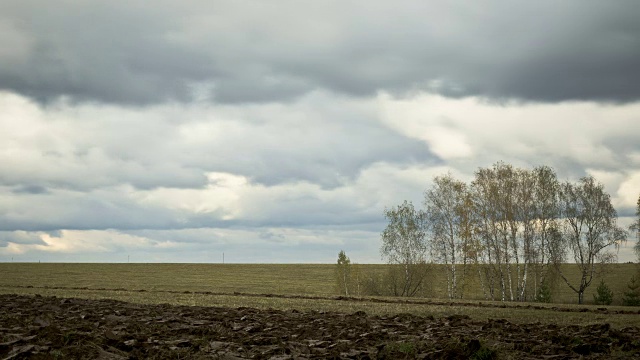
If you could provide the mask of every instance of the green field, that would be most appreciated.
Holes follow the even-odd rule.
[[[506,318],[515,322],[531,322],[535,321],[574,324],[585,324],[607,322],[620,327],[631,325],[640,326],[640,315],[635,307],[609,306],[610,313],[600,313],[592,311],[596,306],[588,305],[592,300],[598,278],[585,294],[587,305],[575,305],[577,297],[564,283],[558,283],[553,294],[554,301],[564,304],[544,304],[549,310],[533,309],[522,303],[492,303],[484,301],[477,285],[471,283],[466,292],[465,300],[450,302],[444,298],[442,272],[435,268],[431,277],[433,297],[426,299],[413,299],[409,302],[398,302],[390,298],[367,298],[356,301],[335,300],[334,265],[294,264],[290,265],[256,264],[82,264],[30,263],[0,263],[0,293],[37,294],[64,297],[109,298],[142,303],[162,303],[215,306],[244,306],[264,308],[319,310],[351,312],[361,310],[374,314],[393,313],[406,313],[439,315],[466,314],[478,319],[495,318]],[[618,304],[629,278],[638,271],[635,264],[617,264],[608,266],[602,277],[614,292],[614,305]],[[362,273],[385,272],[385,265],[362,265]],[[552,307],[570,310],[575,308],[590,309],[587,313],[550,310]],[[633,311],[637,314],[614,314],[617,310]],[[481,304],[494,304],[488,308]],[[263,296],[271,294],[282,296]]]

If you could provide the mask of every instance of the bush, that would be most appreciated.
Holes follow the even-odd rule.
[[[596,294],[594,296],[594,303],[597,305],[610,305],[613,300],[613,293],[609,287],[604,283],[602,279],[596,290]]]
[[[629,290],[625,292],[622,299],[623,305],[628,306],[640,306],[640,282],[634,275],[630,280],[627,286]]]
[[[551,288],[548,283],[548,282],[544,281],[541,285],[538,293],[536,297],[536,302],[549,303],[551,302]]]

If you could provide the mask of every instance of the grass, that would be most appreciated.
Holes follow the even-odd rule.
[[[254,264],[97,264],[69,263],[0,263],[0,286],[69,287],[142,289],[148,290],[207,291],[231,293],[235,292],[285,294],[333,295],[334,291],[333,265],[298,264],[290,265]]]
[[[14,286],[57,287],[118,288],[144,290],[206,291],[228,293],[238,292],[245,293],[297,294],[326,296],[335,294],[334,265],[330,264],[94,264],[72,263],[0,263],[0,287]],[[627,290],[627,285],[632,275],[637,274],[639,270],[637,264],[612,264],[606,266],[604,272],[597,277],[585,293],[585,300],[587,304],[593,303],[593,296],[601,278],[614,293],[613,305],[621,305],[622,294]],[[552,288],[552,299],[554,303],[568,304],[577,303],[577,295],[561,279],[557,279]],[[436,265],[430,278],[430,285],[433,297],[445,297],[446,283],[443,272]],[[476,276],[470,276],[464,292],[466,299],[484,299]],[[362,274],[383,273],[386,269],[385,265],[360,265]],[[577,282],[578,275],[575,265],[566,264],[564,271]]]
[[[521,303],[495,303],[495,307],[480,307],[482,295],[475,283],[470,285],[466,293],[470,299],[452,302],[443,299],[426,303],[382,303],[373,298],[356,301],[335,301],[334,266],[303,264],[296,265],[190,264],[100,264],[0,263],[0,293],[35,294],[64,297],[107,298],[145,304],[157,304],[166,303],[184,305],[246,307],[351,312],[361,311],[379,315],[406,313],[428,316],[468,315],[474,319],[504,318],[517,323],[541,322],[546,323],[586,325],[607,322],[616,327],[640,326],[640,314],[619,314],[592,312],[576,312],[554,311],[552,307],[594,309],[598,306],[544,304],[545,309],[529,309]],[[614,305],[619,301],[629,279],[637,270],[635,264],[616,264],[609,266],[603,276],[604,280],[614,292]],[[554,300],[574,304],[578,297],[564,283],[559,283],[554,291]],[[310,295],[327,298],[317,299],[264,296],[250,296],[250,294]],[[384,272],[385,265],[363,265],[363,272]],[[437,296],[444,291],[436,285],[440,280],[440,271],[433,274],[433,290]],[[597,285],[595,279],[585,296],[586,301],[593,302],[593,294]],[[609,310],[639,310],[632,307],[610,306]],[[146,290],[140,292],[130,290]]]

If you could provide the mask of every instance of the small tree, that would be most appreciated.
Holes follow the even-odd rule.
[[[551,288],[548,282],[544,281],[541,285],[536,296],[536,301],[539,302],[546,303],[550,303],[551,301]]]
[[[625,292],[622,299],[623,305],[628,306],[640,306],[640,282],[634,275],[630,280],[627,286],[629,290]]]
[[[349,285],[351,281],[351,264],[349,258],[343,250],[341,250],[338,255],[337,263],[336,268],[336,276],[337,286],[339,293],[344,293],[345,296],[349,296]]]
[[[414,296],[421,288],[427,273],[426,259],[427,249],[425,225],[425,216],[423,212],[415,209],[411,202],[404,201],[402,205],[389,209],[385,209],[385,216],[389,222],[381,235],[382,239],[381,256],[390,264],[399,266],[390,267],[390,279],[394,295],[399,296]]]
[[[638,218],[634,220],[634,222],[630,225],[629,230],[633,233],[631,234],[635,233],[636,239],[636,243],[634,247],[634,249],[638,258],[639,263],[640,261],[640,195],[637,202],[636,213],[636,217]]]
[[[613,292],[604,282],[602,279],[596,290],[596,294],[594,294],[594,303],[597,305],[610,305],[613,300]]]

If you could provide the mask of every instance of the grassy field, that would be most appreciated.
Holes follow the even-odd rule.
[[[145,290],[209,291],[223,293],[254,293],[316,295],[336,295],[334,271],[335,266],[330,264],[95,264],[69,263],[0,263],[0,287],[14,286],[53,287],[74,287]],[[638,274],[638,264],[611,264],[606,267],[604,273],[595,279],[584,295],[586,303],[593,303],[593,295],[601,278],[614,292],[614,305],[621,305],[622,294],[627,290],[627,284],[632,275]],[[571,304],[577,302],[577,295],[559,278],[553,288],[552,297],[554,303]],[[436,267],[429,279],[432,298],[445,298],[446,282],[444,274]],[[476,276],[470,276],[464,298],[472,300],[482,300],[483,296]],[[359,265],[363,274],[382,274],[386,269],[386,265]],[[567,264],[565,271],[578,281],[575,265]]]
[[[640,326],[640,314],[614,314],[618,310],[637,312],[637,308],[610,306],[610,313],[599,313],[593,310],[597,307],[570,305],[576,303],[577,296],[564,283],[558,283],[554,293],[554,300],[567,304],[560,307],[569,310],[573,308],[590,309],[588,313],[551,310],[557,304],[544,304],[549,310],[532,309],[517,303],[495,304],[491,307],[482,307],[477,304],[491,304],[480,300],[482,296],[477,286],[472,283],[466,291],[468,300],[451,303],[441,297],[445,294],[441,286],[433,285],[435,303],[384,303],[369,299],[358,301],[335,301],[334,265],[296,264],[292,265],[228,264],[81,264],[29,263],[0,263],[0,293],[38,294],[64,297],[107,298],[142,303],[166,303],[188,305],[227,306],[244,306],[262,308],[314,310],[351,312],[362,310],[372,314],[408,313],[439,316],[455,314],[468,315],[476,319],[505,318],[515,322],[528,322],[537,321],[564,324],[587,324],[608,322],[615,326],[622,327],[631,325]],[[638,271],[635,264],[616,264],[608,267],[602,277],[614,292],[614,299],[619,302],[629,278]],[[385,272],[385,265],[362,265],[362,272]],[[251,296],[251,294],[301,295],[323,297],[315,299],[271,296]],[[434,271],[431,279],[435,285],[443,282],[441,271]],[[593,301],[593,293],[597,285],[595,280],[585,297],[588,303]]]

